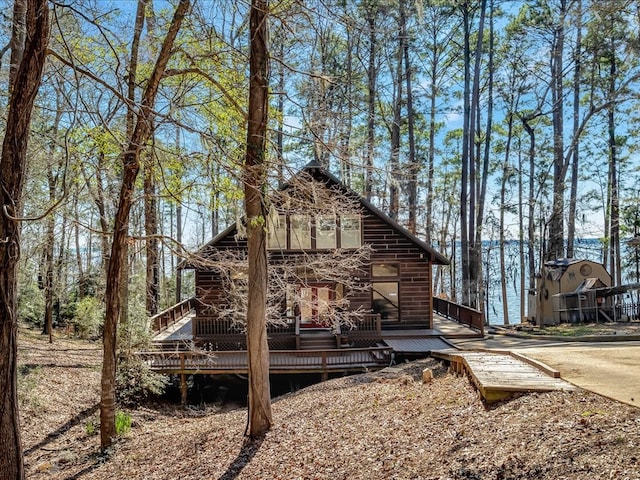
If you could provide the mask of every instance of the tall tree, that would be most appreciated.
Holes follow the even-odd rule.
[[[0,162],[0,197],[2,201],[2,210],[0,214],[0,452],[0,477],[8,479],[24,479],[24,468],[20,435],[17,390],[17,267],[20,256],[21,241],[19,219],[22,209],[21,205],[27,160],[26,156],[33,106],[41,83],[49,38],[49,13],[47,0],[16,0],[16,11],[19,7],[24,13],[24,35],[13,39],[16,50],[21,55],[12,55],[12,63],[17,69],[10,85],[9,106]]]
[[[250,12],[250,73],[246,152],[243,174],[248,243],[248,299],[246,329],[249,379],[249,412],[248,435],[253,439],[265,433],[271,428],[272,420],[269,375],[269,355],[266,326],[267,290],[268,275],[265,227],[268,211],[263,193],[266,185],[266,165],[265,161],[268,112],[268,61],[267,34],[268,0],[252,0]]]
[[[365,165],[365,184],[364,193],[367,200],[371,200],[373,193],[373,177],[374,169],[376,112],[375,108],[376,100],[376,84],[378,72],[376,60],[378,45],[376,25],[376,21],[378,13],[378,0],[367,0],[365,3],[367,26],[368,24],[369,44],[368,58],[367,79],[367,149]]]
[[[574,141],[573,153],[571,161],[571,180],[569,206],[569,212],[567,226],[567,258],[573,258],[575,253],[574,245],[575,241],[578,180],[579,168],[579,140],[578,136],[580,120],[581,71],[582,55],[582,0],[578,0],[576,10],[576,24],[577,32],[575,45],[573,53],[574,64],[573,85],[573,119],[572,130]]]
[[[546,255],[548,259],[564,257],[564,207],[565,181],[567,169],[564,160],[564,94],[564,58],[565,20],[567,13],[567,0],[559,0],[558,9],[553,29],[553,36],[551,56],[551,74],[550,81],[552,105],[553,143],[553,199],[551,215],[549,226],[549,245]]]
[[[152,134],[151,127],[156,96],[182,22],[190,6],[190,0],[180,0],[178,4],[154,66],[142,96],[140,107],[136,113],[135,124],[125,150],[122,155],[123,166],[122,181],[119,198],[119,202],[115,217],[110,259],[108,267],[105,300],[106,306],[103,333],[103,361],[101,385],[100,417],[101,433],[101,448],[105,449],[111,445],[115,436],[115,386],[117,325],[122,303],[122,299],[120,295],[123,269],[126,265],[126,246],[128,239],[129,216],[133,202],[135,182],[139,172],[141,152]]]

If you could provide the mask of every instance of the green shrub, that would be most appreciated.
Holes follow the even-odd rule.
[[[95,422],[94,419],[91,419],[86,422],[85,427],[86,434],[89,436],[94,436],[97,432],[97,427]]]
[[[116,436],[124,436],[130,431],[131,427],[131,417],[128,413],[121,411],[117,411],[115,417]]]
[[[44,297],[42,291],[39,290],[36,282],[22,280],[18,290],[18,318],[22,321],[24,321],[39,328],[43,327],[44,317]]]
[[[123,405],[132,406],[138,405],[153,395],[161,395],[169,381],[167,376],[154,373],[143,360],[134,355],[119,358],[120,359],[116,376],[116,393],[118,401]]]
[[[86,339],[94,339],[100,336],[104,317],[104,307],[102,303],[94,297],[86,297],[79,300],[76,305],[75,312],[72,322],[75,327],[77,335],[81,338]]]

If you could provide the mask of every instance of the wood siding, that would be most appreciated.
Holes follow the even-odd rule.
[[[399,322],[383,322],[383,327],[389,327],[399,323],[405,325],[410,324],[426,328],[432,328],[432,299],[431,260],[428,254],[391,226],[372,213],[366,212],[363,216],[363,234],[365,243],[372,245],[374,252],[371,258],[371,264],[380,263],[396,263],[399,268],[399,293],[400,317]],[[362,300],[365,307],[371,308],[372,297],[370,292],[367,298]],[[370,268],[369,275],[366,281],[373,282]]]
[[[446,263],[446,259],[403,229],[376,208],[361,199],[362,204],[361,219],[362,242],[372,246],[372,251],[369,268],[365,269],[365,274],[358,273],[364,283],[372,283],[376,281],[398,283],[399,314],[397,320],[382,320],[383,328],[433,328],[432,273],[433,262]],[[199,300],[196,309],[196,319],[194,323],[194,338],[210,329],[211,323],[216,321],[210,305],[220,305],[228,301],[224,285],[216,273],[195,266],[196,274],[196,296]],[[228,249],[246,251],[246,240],[236,240],[236,228],[229,228],[226,232],[199,251],[200,255],[208,256],[207,250],[224,250]],[[373,291],[345,292],[353,309],[361,308],[371,312],[373,305]],[[269,263],[276,266],[282,260],[305,254],[313,254],[313,251],[269,250]],[[371,264],[392,264],[398,267],[398,276],[372,279]],[[357,196],[337,181],[333,176],[315,168],[308,170],[316,179],[324,182],[333,187],[339,185],[349,195]],[[230,336],[237,338],[238,332],[229,332]],[[205,323],[210,324],[205,329]]]

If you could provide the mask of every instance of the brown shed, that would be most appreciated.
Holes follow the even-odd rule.
[[[534,319],[538,325],[555,325],[562,322],[575,321],[576,319],[568,318],[568,311],[580,311],[580,305],[576,303],[581,301],[586,291],[602,287],[611,287],[612,279],[603,264],[589,260],[571,259],[565,259],[550,260],[544,264],[541,275],[538,279],[535,306],[535,312],[529,314],[530,318]]]

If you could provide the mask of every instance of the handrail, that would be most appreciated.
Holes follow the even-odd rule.
[[[195,297],[192,297],[172,306],[161,312],[153,316],[149,319],[152,330],[155,334],[163,331],[184,317],[191,312],[191,310],[195,309],[196,301]]]
[[[351,328],[346,326],[342,329],[342,333],[346,335],[371,334],[372,332],[379,336],[381,335],[382,327],[381,315],[378,313],[373,313],[369,314],[365,314],[362,319],[355,321]]]
[[[433,297],[433,307],[435,312],[445,317],[460,323],[479,330],[480,334],[484,336],[484,315],[481,311],[437,297]]]

